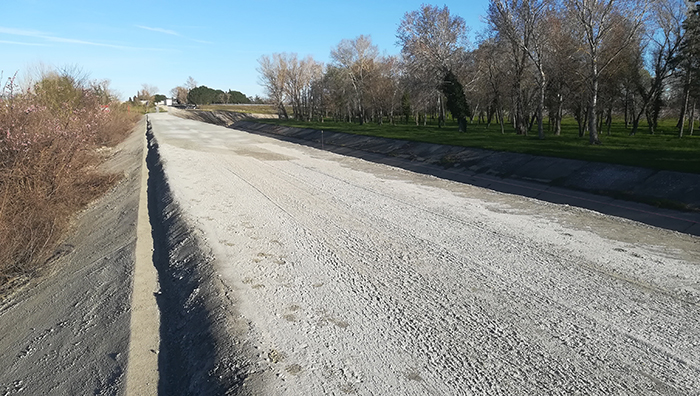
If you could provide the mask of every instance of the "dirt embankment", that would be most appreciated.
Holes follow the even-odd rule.
[[[78,215],[68,236],[58,247],[41,274],[3,301],[0,309],[0,395],[28,394],[35,395],[132,395],[149,394],[156,389],[159,394],[219,395],[239,387],[242,381],[240,370],[246,363],[243,347],[237,347],[232,339],[223,336],[225,327],[232,327],[221,311],[228,293],[212,273],[213,255],[205,249],[198,232],[191,228],[172,197],[159,155],[157,142],[150,134],[146,161],[149,172],[143,172],[145,118],[126,141],[113,150],[102,170],[107,173],[124,173],[122,180],[106,194]],[[143,192],[146,186],[144,176],[148,178],[146,232],[153,234],[152,246],[146,248],[145,263],[139,264],[138,247],[143,237],[139,212],[146,204]],[[160,312],[150,313],[160,316],[160,326],[144,326],[137,317],[144,298],[152,300],[154,295]],[[152,266],[156,264],[158,283],[152,282],[138,290],[139,265]]]
[[[117,395],[123,394],[130,336],[130,307],[137,215],[139,203],[141,162],[143,153],[143,134],[135,131],[125,142],[111,150],[110,159],[101,167],[105,173],[123,173],[125,177],[102,198],[93,203],[76,218],[70,234],[57,248],[51,261],[46,264],[41,274],[20,290],[15,291],[0,309],[0,395],[86,395],[90,394]],[[145,130],[142,122],[137,129]]]

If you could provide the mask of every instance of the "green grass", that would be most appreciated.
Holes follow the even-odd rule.
[[[414,122],[408,124],[402,123],[392,125],[386,122],[382,126],[372,122],[361,125],[356,123],[316,122],[303,122],[291,120],[257,120],[262,122],[295,127],[317,129],[423,142],[479,148],[493,150],[610,163],[692,173],[700,173],[700,131],[696,121],[695,135],[678,138],[674,120],[662,120],[655,135],[650,135],[645,125],[641,127],[635,136],[629,136],[630,129],[626,129],[622,121],[613,123],[610,136],[604,126],[600,134],[601,145],[589,145],[587,136],[579,137],[576,123],[571,117],[563,121],[561,136],[556,136],[551,132],[547,132],[548,126],[545,122],[545,140],[538,139],[535,125],[528,136],[516,135],[511,127],[506,126],[505,134],[501,134],[500,128],[496,123],[487,129],[485,124],[469,124],[467,133],[459,133],[455,122],[449,122],[446,127],[439,128],[436,122],[423,126],[416,126]]]

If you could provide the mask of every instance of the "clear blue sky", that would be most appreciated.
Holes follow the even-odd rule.
[[[22,74],[40,64],[53,67],[78,66],[93,79],[109,79],[113,90],[120,93],[122,99],[135,95],[144,83],[158,87],[159,92],[167,95],[172,88],[185,82],[190,75],[201,85],[224,90],[238,90],[250,96],[264,94],[258,83],[257,62],[261,55],[279,52],[294,52],[301,56],[312,55],[317,61],[328,62],[331,49],[343,39],[352,39],[362,34],[370,35],[382,53],[397,54],[401,51],[396,45],[396,29],[405,13],[419,9],[421,4],[447,5],[453,14],[461,16],[471,28],[473,35],[484,29],[483,19],[488,0],[438,2],[385,0],[323,1],[298,0],[294,1],[262,0],[230,1],[218,0],[156,1],[3,0],[0,9],[0,67],[4,79],[18,71]]]

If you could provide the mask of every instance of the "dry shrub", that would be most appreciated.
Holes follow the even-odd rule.
[[[19,92],[12,77],[3,88],[0,105],[0,288],[16,279],[26,279],[42,264],[67,226],[71,216],[109,188],[117,180],[117,176],[94,173],[95,165],[100,161],[95,149],[102,145],[115,145],[127,136],[138,116],[122,111],[109,94],[104,83],[86,83],[68,74],[49,73],[44,75],[28,89]]]

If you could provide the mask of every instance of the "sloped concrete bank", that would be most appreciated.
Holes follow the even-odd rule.
[[[171,107],[168,108],[168,112],[182,118],[206,122],[211,124],[229,127],[236,122],[247,119],[256,118],[269,118],[269,115],[262,114],[244,113],[220,110],[213,111],[195,110],[184,110]]]
[[[227,314],[232,311],[227,296],[228,292],[213,274],[214,257],[200,237],[199,231],[189,225],[172,194],[158,149],[158,144],[150,128],[148,132],[149,204],[154,243],[154,262],[158,270],[161,289],[157,299],[161,314],[161,342],[159,357],[160,382],[158,387],[159,395],[207,395],[244,394],[241,390],[247,368],[247,354],[231,335]]]
[[[480,149],[424,143],[335,132],[287,127],[242,120],[231,124],[231,128],[266,135],[339,153],[354,156],[452,180],[463,182],[503,192],[522,195],[555,203],[564,203],[695,235],[700,235],[700,174],[663,171],[627,166],[486,150]]]

